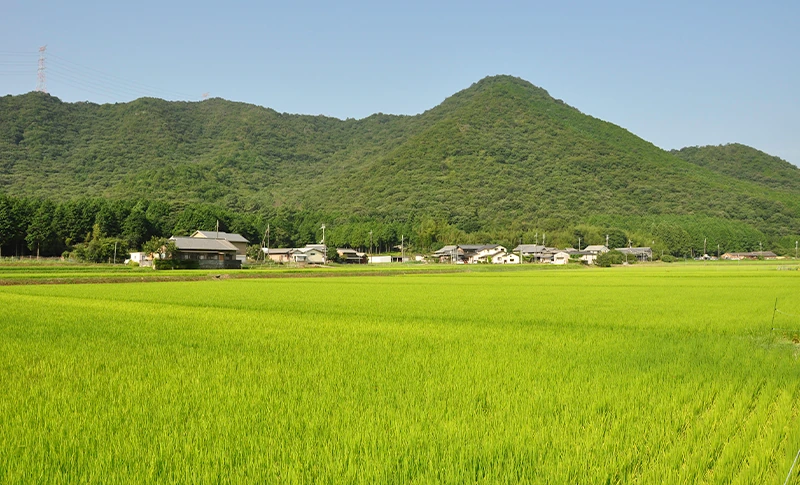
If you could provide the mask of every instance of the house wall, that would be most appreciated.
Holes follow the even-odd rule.
[[[292,261],[298,262],[302,262],[316,264],[324,264],[325,260],[324,256],[321,252],[314,250],[309,251],[297,252],[292,254]]]
[[[519,264],[520,260],[518,255],[511,253],[501,253],[503,254],[498,254],[494,256],[491,260],[493,264]]]
[[[562,253],[556,253],[553,258],[552,264],[558,264],[562,265],[568,263],[570,258],[568,253]]]

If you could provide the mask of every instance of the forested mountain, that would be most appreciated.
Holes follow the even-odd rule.
[[[729,144],[717,146],[689,147],[678,150],[672,150],[671,153],[689,162],[738,179],[751,181],[777,189],[790,192],[796,194],[800,193],[800,168],[786,161],[753,148],[740,144]]]
[[[312,228],[325,221],[336,243],[363,247],[366,233],[380,227],[388,246],[397,231],[409,232],[420,249],[448,242],[479,240],[514,242],[548,232],[553,243],[599,242],[611,230],[622,231],[631,242],[659,246],[678,255],[710,236],[729,249],[751,249],[766,241],[774,247],[788,246],[800,232],[800,171],[782,160],[740,145],[686,149],[669,153],[617,126],[585,115],[524,80],[507,76],[487,77],[419,116],[374,115],[361,120],[282,114],[266,108],[216,99],[190,103],[145,98],[123,104],[66,103],[40,92],[0,98],[0,192],[15,198],[48,199],[58,204],[89,198],[116,201],[125,207],[159,204],[164,232],[186,229],[176,223],[206,225],[217,210],[240,225],[244,217],[255,235],[269,221],[281,221],[290,243],[317,237]],[[208,210],[202,224],[184,214],[197,212],[199,203]],[[121,209],[118,219],[130,214]]]

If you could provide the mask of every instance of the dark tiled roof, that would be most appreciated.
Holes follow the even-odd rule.
[[[197,230],[191,237],[198,237],[202,238],[215,239],[226,240],[232,242],[240,242],[249,243],[249,241],[245,238],[239,234],[234,233],[230,233],[219,231],[201,231]]]
[[[220,239],[211,239],[195,237],[173,237],[169,239],[174,241],[175,245],[178,250],[189,250],[212,251],[237,251],[236,247],[228,241]]]

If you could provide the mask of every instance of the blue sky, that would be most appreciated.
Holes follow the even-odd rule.
[[[617,124],[663,148],[741,142],[800,165],[800,1],[678,1],[662,2],[623,1],[501,2],[401,2],[388,6],[373,2],[148,2],[61,2],[0,0],[0,93],[20,94],[36,88],[36,49],[47,43],[47,90],[65,101],[121,102],[149,95],[172,99],[200,99],[203,94],[266,106],[284,112],[358,118],[374,113],[415,114],[434,107],[445,98],[488,75],[509,74],[526,79],[588,114]]]

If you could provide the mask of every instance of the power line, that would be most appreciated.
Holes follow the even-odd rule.
[[[36,72],[37,80],[36,90],[47,92],[47,79],[89,93],[102,96],[129,98],[148,97],[160,98],[170,97],[188,100],[198,97],[177,91],[162,89],[96,69],[78,64],[56,54],[46,51],[46,46],[42,46],[38,52],[24,51],[0,51],[0,75],[7,76],[19,76],[30,75]],[[207,99],[207,94],[203,93],[202,99]],[[33,60],[38,58],[38,64]]]
[[[58,83],[66,85],[90,93],[104,96],[121,97],[125,98],[132,97],[134,98],[142,96],[142,93],[125,90],[107,86],[79,78],[68,73],[58,70],[51,70],[51,79],[53,79]]]
[[[65,68],[68,67],[77,71],[81,70],[85,71],[89,71],[88,75],[98,79],[104,79],[108,81],[116,83],[119,85],[144,92],[157,93],[163,93],[177,97],[188,99],[195,98],[195,96],[180,92],[158,88],[136,81],[131,80],[104,72],[100,70],[78,64],[55,54],[49,54],[49,57],[54,59]]]
[[[87,78],[80,72],[60,65],[54,66],[50,65],[50,73],[55,75],[55,79],[64,80],[69,80],[97,90],[101,90],[113,94],[124,96],[130,96],[139,97],[143,96],[158,97],[155,93],[134,89],[119,85],[114,85],[102,82],[95,81],[92,77]]]

